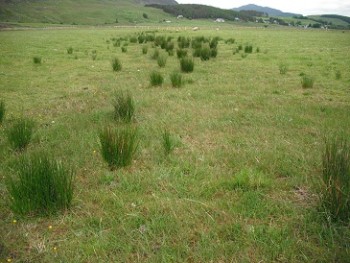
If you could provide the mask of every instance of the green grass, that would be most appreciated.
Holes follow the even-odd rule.
[[[193,58],[188,57],[184,57],[180,59],[180,63],[181,71],[185,73],[189,73],[193,72],[194,68],[194,62]]]
[[[152,71],[154,72],[151,72],[150,77],[150,85],[153,86],[161,86],[163,84],[164,80],[164,79],[161,73],[156,71]]]
[[[314,78],[312,76],[308,75],[303,75],[301,80],[302,88],[306,89],[309,88],[313,88],[314,82]]]
[[[55,160],[46,153],[42,152],[19,158],[13,168],[15,175],[10,176],[7,181],[7,187],[10,197],[10,206],[14,213],[22,215],[47,215],[70,208],[73,196],[73,179],[74,173],[72,169]]]
[[[5,103],[2,99],[0,102],[0,124],[2,124],[5,118],[6,109],[5,104]]]
[[[68,47],[70,48],[67,48],[67,54],[73,54],[73,50],[74,51],[72,47]]]
[[[22,118],[17,120],[6,130],[7,138],[9,142],[14,150],[23,150],[27,147],[31,140],[33,135],[33,132],[34,124],[32,120],[24,118]]]
[[[332,136],[334,137],[327,138],[325,144],[325,148],[322,161],[322,188],[321,199],[326,212],[332,220],[341,220],[348,222],[350,218],[350,145],[348,136],[342,135]]]
[[[288,69],[288,67],[285,63],[281,63],[279,66],[279,71],[281,75],[285,75],[287,73]]]
[[[167,60],[168,57],[164,54],[160,54],[162,55],[159,55],[157,59],[157,63],[160,68],[164,68],[166,64]]]
[[[172,87],[177,88],[178,88],[182,87],[183,83],[184,82],[181,74],[177,72],[173,72],[170,76],[171,84],[172,82]]]
[[[274,28],[244,28],[220,25],[220,30],[212,30],[213,21],[186,21],[182,23],[199,23],[201,28],[197,31],[171,25],[140,28],[91,27],[70,29],[24,30],[1,30],[0,97],[6,104],[6,118],[0,130],[0,244],[3,248],[0,262],[11,258],[13,262],[294,262],[348,262],[350,231],[347,222],[325,220],[325,213],[321,208],[322,156],[326,131],[347,130],[350,122],[349,109],[349,52],[350,34],[339,31],[301,30]],[[11,211],[5,177],[13,174],[12,165],[23,153],[12,151],[5,134],[18,117],[24,115],[35,121],[35,133],[26,152],[47,151],[57,160],[68,160],[76,169],[74,193],[70,210],[47,218],[18,216]],[[165,68],[159,68],[156,62],[150,58],[153,52],[153,41],[148,41],[149,55],[141,55],[142,44],[129,42],[127,54],[113,46],[118,38],[121,42],[142,33],[156,36],[193,38],[201,35],[211,40],[216,36],[226,39],[235,38],[234,45],[219,41],[217,58],[206,61],[194,57],[195,69],[190,75],[181,73],[186,84],[180,89],[173,89],[169,74],[180,71],[179,58],[169,56]],[[129,125],[138,127],[139,147],[129,166],[112,170],[101,154],[99,132],[105,127],[121,130]],[[114,121],[112,101],[116,90],[130,90],[138,112],[130,125]],[[162,143],[162,131],[166,126],[172,138],[181,142],[165,159]],[[240,54],[232,55],[232,49],[249,42],[262,51],[242,59]],[[163,88],[150,88],[150,75],[156,69],[164,78]],[[316,82],[313,89],[302,89],[300,71],[313,76]],[[124,68],[117,74],[111,69],[111,60],[118,56]],[[40,55],[45,61],[38,67],[31,61],[34,55]],[[288,66],[288,73],[282,76],[278,73],[281,61]],[[74,47],[74,54],[68,56],[65,49],[70,46]],[[96,49],[98,56],[94,62],[91,58],[92,51]],[[334,79],[337,69],[342,73],[341,79]],[[192,55],[192,48],[188,47],[188,54]],[[152,14],[146,11],[151,21]]]
[[[122,70],[122,64],[120,60],[118,59],[120,58],[114,58],[112,61],[112,67],[113,71],[117,72]]]
[[[101,146],[101,154],[103,158],[108,164],[111,169],[121,168],[127,166],[131,164],[138,145],[137,130],[129,127],[119,128],[106,127],[99,133],[99,137]]]
[[[41,64],[42,60],[41,57],[37,56],[34,56],[33,59],[33,63],[36,64]]]
[[[148,53],[148,47],[149,46],[146,45],[142,46],[142,54],[144,54],[144,55]]]
[[[173,138],[172,137],[171,133],[166,129],[162,132],[162,145],[164,150],[164,154],[167,156],[168,155],[173,151],[175,147],[175,143]]]
[[[128,92],[122,91],[117,91],[115,94],[113,103],[114,109],[114,119],[118,121],[130,122],[132,121],[135,110],[135,104],[133,99],[129,91]]]

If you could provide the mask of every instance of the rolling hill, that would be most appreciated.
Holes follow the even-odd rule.
[[[300,14],[288,13],[282,11],[277,9],[275,9],[268,7],[264,7],[253,4],[249,4],[237,8],[233,8],[233,10],[240,11],[244,10],[246,11],[251,10],[268,14],[269,16],[288,17],[296,16],[300,16]]]
[[[126,24],[156,22],[166,19],[169,19],[170,15],[158,9],[146,7],[143,6],[146,4],[154,4],[175,5],[178,3],[173,0],[2,0],[0,3],[0,22],[33,23],[68,24],[96,25],[121,23]]]

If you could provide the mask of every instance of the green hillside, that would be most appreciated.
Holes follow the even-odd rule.
[[[125,24],[156,22],[167,19],[171,16],[158,9],[144,7],[144,4],[154,3],[173,4],[177,2],[170,0],[143,1],[133,0],[48,0],[44,1],[42,0],[22,1],[9,0],[0,2],[0,22],[33,23],[68,24],[74,24],[95,25],[120,23]]]

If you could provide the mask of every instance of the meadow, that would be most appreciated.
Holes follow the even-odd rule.
[[[0,100],[5,103],[6,113],[0,127],[0,262],[350,262],[350,231],[348,222],[335,222],[329,218],[320,204],[322,188],[322,157],[327,136],[341,132],[349,136],[350,112],[350,32],[269,28],[250,28],[224,27],[220,29],[180,30],[172,27],[156,29],[90,28],[0,31]],[[8,178],[16,174],[16,162],[22,156],[43,152],[74,168],[74,192],[71,207],[47,216],[31,214],[23,215],[15,213],[9,205],[11,200],[6,183]],[[129,126],[137,130],[138,146],[130,164],[120,168],[108,165],[102,158],[100,136],[104,128],[122,129]],[[182,73],[177,53],[179,36],[193,39],[203,37],[217,39],[217,56],[208,58],[193,57],[194,67],[193,72]],[[20,118],[29,118],[33,124],[33,137],[24,150],[14,151],[6,132]],[[114,114],[114,98],[119,91],[127,92],[133,98],[135,110],[128,123],[117,120]],[[164,37],[174,44],[173,54],[167,52],[152,41],[140,44],[133,40],[142,33]],[[156,48],[165,62],[152,58]],[[162,77],[162,81],[149,77],[155,72]],[[181,85],[173,87],[172,81],[181,78]],[[185,48],[190,58],[194,49]]]

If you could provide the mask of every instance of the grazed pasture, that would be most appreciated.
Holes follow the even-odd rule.
[[[6,104],[6,116],[0,125],[0,260],[18,262],[346,262],[350,259],[349,224],[328,221],[318,201],[321,189],[322,157],[325,136],[340,131],[348,133],[350,121],[350,36],[349,32],[250,28],[227,28],[223,30],[203,30],[195,31],[158,30],[147,33],[171,38],[175,46],[173,56],[158,47],[160,55],[166,56],[165,66],[160,66],[152,56],[154,52],[153,42],[138,44],[129,41],[143,31],[139,29],[74,29],[14,31],[0,32],[0,99]],[[11,211],[5,180],[14,174],[13,163],[22,156],[43,150],[75,168],[74,193],[71,209],[49,216],[19,216]],[[108,126],[118,129],[128,125],[138,130],[139,145],[131,165],[118,169],[111,169],[101,156],[99,132]],[[217,56],[204,61],[195,56],[193,72],[182,74],[176,52],[178,36],[219,38]],[[34,134],[30,143],[22,153],[12,149],[5,132],[22,116],[34,120]],[[116,121],[113,112],[113,97],[120,89],[129,91],[135,103],[134,116],[130,124]],[[150,74],[157,71],[163,78],[162,85],[151,85]],[[171,75],[175,73],[183,79],[180,87],[173,87]],[[313,79],[312,86],[302,87],[305,75]],[[121,64],[120,70],[113,70],[112,63],[116,57]],[[252,46],[252,53],[244,53],[245,46]],[[187,52],[190,57],[193,51],[190,47]],[[113,45],[119,38],[120,46]]]

